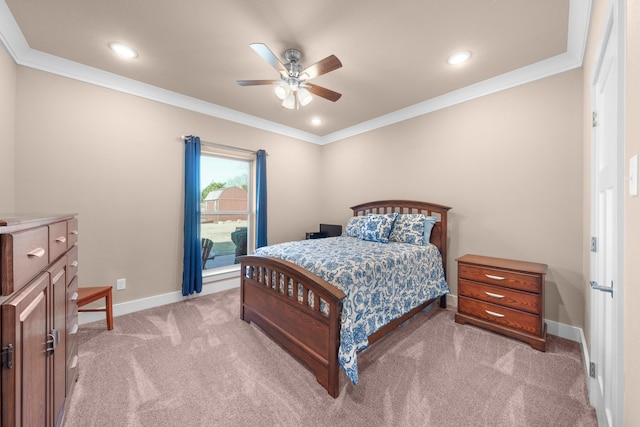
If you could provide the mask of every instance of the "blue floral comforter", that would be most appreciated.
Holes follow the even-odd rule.
[[[365,349],[368,345],[367,337],[388,323],[428,300],[450,292],[444,277],[441,255],[434,245],[423,246],[403,243],[381,243],[362,240],[354,237],[336,237],[290,242],[259,248],[254,254],[284,259],[301,266],[342,290],[347,295],[342,304],[340,344],[338,357],[340,365],[354,384],[358,382],[357,351]]]

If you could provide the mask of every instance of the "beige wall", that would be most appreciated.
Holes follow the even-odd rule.
[[[549,264],[546,291],[546,318],[582,328],[584,306],[581,247],[582,189],[581,119],[582,103],[582,70],[575,70],[475,100],[328,145],[323,151],[323,163],[327,172],[323,185],[331,191],[325,192],[323,220],[344,223],[349,215],[349,206],[370,200],[400,198],[430,201],[450,206],[448,278],[453,294],[457,293],[455,258],[467,253],[527,260]]]
[[[81,283],[111,284],[118,278],[127,277],[128,290],[115,293],[116,303],[179,290],[181,274],[182,169],[183,147],[177,137],[186,133],[198,134],[202,139],[269,151],[269,243],[303,238],[305,231],[316,230],[318,222],[346,223],[351,205],[369,200],[394,197],[433,201],[452,206],[449,271],[453,292],[455,288],[455,258],[467,252],[544,262],[550,265],[547,288],[547,318],[571,325],[582,326],[584,297],[580,288],[580,236],[582,159],[580,153],[581,72],[574,71],[495,94],[379,130],[321,147],[27,68],[17,67],[17,88],[16,209],[26,211],[43,210],[78,212],[81,220]],[[166,209],[147,210],[156,205],[145,200],[163,200]]]
[[[14,153],[15,147],[15,122],[16,78],[16,66],[12,59],[5,50],[4,46],[0,44],[0,212],[10,212],[14,211],[15,163]]]
[[[625,425],[631,426],[640,425],[640,369],[638,363],[640,356],[640,317],[636,313],[635,300],[640,301],[640,228],[640,197],[632,197],[625,195],[624,224],[625,229],[624,316],[624,359],[625,395],[624,409]],[[628,159],[632,156],[640,153],[640,86],[640,26],[640,3],[636,0],[627,0],[626,74],[627,78],[625,83],[626,103],[625,155],[626,171],[625,176],[629,176],[628,172]]]
[[[269,242],[304,238],[305,231],[317,227],[317,213],[320,201],[315,196],[320,169],[317,160],[321,147],[277,135],[32,69],[19,66],[17,72],[16,210],[23,211],[75,212],[80,216],[80,285],[114,284],[117,278],[127,278],[127,289],[114,294],[115,303],[181,290],[182,269],[183,144],[179,139],[182,134],[197,134],[201,139],[255,150],[262,148],[268,150],[269,226]]]

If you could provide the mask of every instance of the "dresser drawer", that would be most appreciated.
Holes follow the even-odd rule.
[[[78,220],[79,219],[76,218],[69,220],[67,222],[67,242],[69,248],[76,244],[78,239]]]
[[[46,225],[35,229],[2,235],[0,245],[1,246],[2,258],[0,266],[0,274],[2,290],[2,295],[8,295],[17,290],[27,283],[48,266],[49,262],[49,254],[48,229]]]
[[[67,248],[67,222],[65,221],[60,222],[48,225],[49,233],[49,262],[53,262],[66,252]]]
[[[458,286],[458,294],[462,296],[473,298],[498,305],[525,311],[536,314],[540,313],[541,305],[541,295],[529,293],[494,286],[466,280],[460,278]]]
[[[67,254],[67,284],[68,286],[77,274],[78,270],[78,250],[77,246],[73,246]]]
[[[459,278],[480,282],[488,284],[536,293],[540,293],[542,284],[540,275],[536,275],[519,272],[515,272],[484,266],[478,266],[461,263],[459,265]]]
[[[486,321],[498,324],[534,335],[540,335],[542,331],[542,323],[539,316],[534,314],[524,312],[485,302],[479,301],[461,296],[458,299],[458,310],[460,313],[467,314]]]

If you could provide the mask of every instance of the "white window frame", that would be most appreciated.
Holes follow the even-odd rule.
[[[248,200],[247,211],[248,218],[247,223],[247,253],[250,254],[255,251],[255,238],[256,216],[255,197],[256,199],[256,157],[254,153],[207,146],[203,144],[201,147],[201,157],[207,156],[233,160],[245,161],[249,163],[249,170],[247,196]],[[240,267],[239,263],[207,270],[202,269],[203,283],[208,283],[231,277],[239,276]],[[228,214],[239,213],[244,214],[246,211],[229,211]],[[211,211],[203,211],[199,214],[211,213]]]

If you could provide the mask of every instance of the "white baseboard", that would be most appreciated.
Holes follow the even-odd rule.
[[[576,342],[583,344],[583,350],[586,345],[583,332],[581,328],[564,324],[546,319],[544,320],[547,325],[547,333]],[[455,295],[448,294],[446,298],[447,300],[447,307],[452,308],[457,308],[458,297]]]
[[[202,296],[211,294],[238,287],[240,286],[240,279],[238,273],[231,275],[226,275],[219,279],[213,280],[209,283],[203,285],[202,293],[187,296],[183,296],[180,291],[173,292],[126,302],[113,305],[113,315],[114,317],[168,304],[195,298]],[[105,314],[100,312],[86,312],[84,313],[79,313],[78,320],[79,324],[83,324],[98,321],[105,321]]]
[[[114,317],[168,304],[182,301],[238,287],[240,286],[240,279],[238,273],[234,274],[226,274],[216,279],[208,279],[211,281],[204,285],[201,293],[184,297],[180,291],[173,292],[155,296],[112,305]],[[572,326],[549,320],[545,320],[548,333],[554,335],[582,344],[585,366],[588,376],[589,356],[583,330],[578,327]],[[106,319],[104,313],[86,312],[88,313],[79,313],[79,324],[83,324]],[[448,294],[446,298],[448,308],[457,308],[457,295]]]

